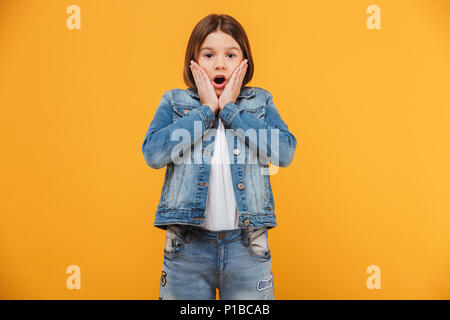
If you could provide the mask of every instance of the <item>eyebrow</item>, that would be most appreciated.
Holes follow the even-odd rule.
[[[209,47],[202,47],[204,48],[200,49],[200,52],[204,50],[208,50],[215,51],[213,48]],[[238,51],[239,51],[239,48],[238,48],[234,46],[232,47],[225,48],[227,49],[225,50],[230,50],[234,49]]]

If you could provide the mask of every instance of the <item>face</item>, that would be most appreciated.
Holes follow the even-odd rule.
[[[199,55],[197,63],[205,70],[213,86],[218,97],[221,95],[233,72],[244,58],[243,53],[238,43],[234,39],[233,37],[221,31],[216,31],[208,35],[200,47]],[[223,75],[226,80],[219,84],[213,80],[219,75]]]

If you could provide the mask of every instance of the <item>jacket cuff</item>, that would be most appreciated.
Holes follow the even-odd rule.
[[[226,127],[231,127],[232,122],[235,116],[238,112],[241,109],[232,102],[228,102],[220,112],[219,115],[223,122]]]
[[[197,109],[192,110],[198,112],[203,122],[205,130],[209,129],[210,128],[214,125],[215,117],[214,113],[208,105],[205,105]]]

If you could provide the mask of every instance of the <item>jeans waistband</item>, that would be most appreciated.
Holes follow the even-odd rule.
[[[226,242],[233,241],[242,240],[244,233],[244,229],[236,229],[228,230],[214,231],[208,230],[200,227],[190,226],[182,226],[181,228],[188,232],[193,236],[201,237],[203,240],[207,240],[215,242],[218,241],[228,241]]]

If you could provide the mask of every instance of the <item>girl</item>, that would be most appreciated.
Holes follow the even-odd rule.
[[[168,90],[164,93],[144,139],[142,150],[147,164],[154,169],[166,166],[165,179],[156,213],[154,225],[167,231],[159,295],[159,299],[215,299],[217,287],[220,299],[274,299],[272,263],[268,242],[267,230],[277,226],[274,211],[274,203],[268,171],[270,163],[286,168],[292,161],[297,142],[280,116],[273,102],[271,93],[259,87],[244,86],[252,79],[254,67],[248,39],[242,26],[231,16],[211,14],[197,23],[190,37],[185,57],[184,80],[189,88]]]

